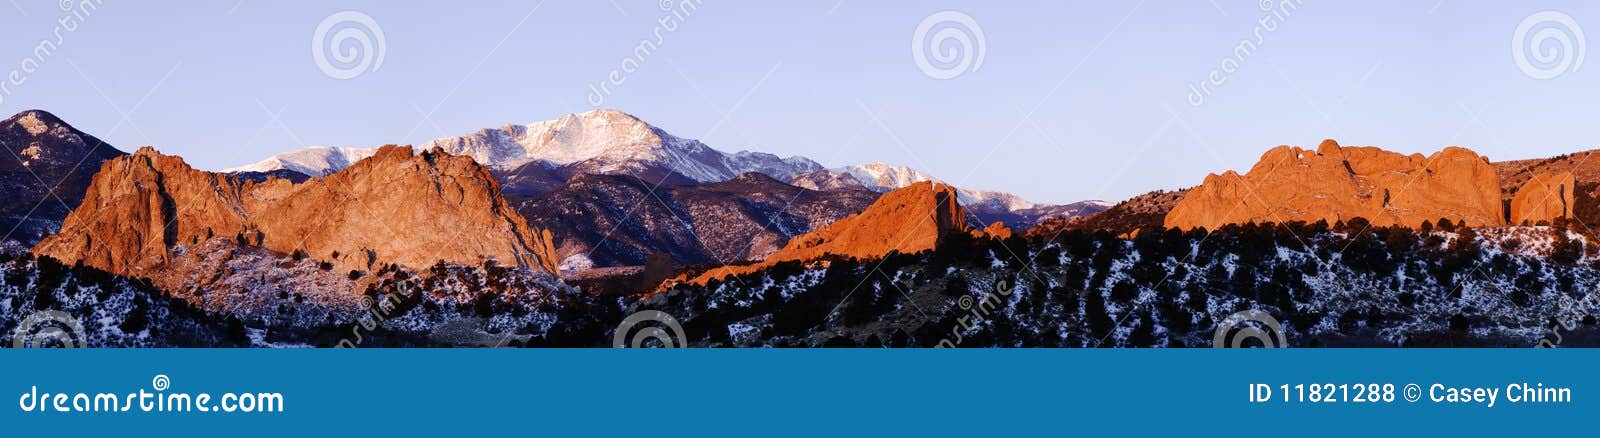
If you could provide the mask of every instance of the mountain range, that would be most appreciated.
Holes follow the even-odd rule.
[[[612,110],[596,110],[536,123],[481,130],[472,134],[433,140],[420,148],[470,158],[485,168],[514,210],[531,224],[551,232],[553,265],[575,275],[598,267],[597,275],[636,270],[653,254],[666,254],[678,265],[737,263],[760,260],[784,246],[789,239],[860,211],[884,192],[936,178],[911,168],[877,163],[828,169],[805,157],[783,157],[757,152],[724,153],[695,140],[677,137],[627,114]],[[4,244],[23,249],[60,230],[68,214],[79,205],[92,177],[107,161],[126,154],[71,126],[45,111],[24,111],[0,124],[0,140],[15,159],[0,162],[9,198],[0,225],[11,231]],[[382,148],[315,147],[278,154],[253,164],[224,170],[239,181],[217,185],[253,183],[268,186],[274,178],[294,184],[329,177],[377,155]],[[1078,217],[1105,209],[1104,203],[1093,201],[1060,206],[1035,204],[1004,192],[956,189],[974,226],[999,221],[1022,230],[1049,216]]]
[[[657,184],[688,185],[726,181],[752,171],[792,185],[818,191],[864,189],[879,193],[938,178],[908,167],[874,163],[829,169],[805,157],[781,157],[766,153],[742,151],[729,154],[712,148],[697,140],[680,138],[621,111],[601,109],[578,114],[568,114],[554,120],[479,130],[472,134],[436,139],[419,147],[426,149],[437,147],[450,154],[469,156],[494,170],[511,194],[536,195],[561,187],[566,180],[582,174],[627,175]],[[1061,215],[1080,216],[1101,210],[1110,205],[1099,201],[1088,201],[1061,206],[1035,204],[1005,192],[958,189],[963,202],[972,208],[975,222],[1003,221],[1015,227],[1027,227],[1044,218]],[[223,172],[266,172],[288,170],[311,176],[332,173],[372,154],[371,148],[319,146],[280,154],[252,164],[231,168]]]
[[[0,308],[9,314],[57,308],[88,320],[100,346],[490,345],[607,345],[624,314],[661,309],[682,319],[692,346],[1205,346],[1215,325],[1235,311],[1264,309],[1282,318],[1290,341],[1313,345],[1510,345],[1548,340],[1546,324],[1567,317],[1563,301],[1600,278],[1600,250],[1586,224],[1600,220],[1600,161],[1589,163],[1593,150],[1544,159],[1496,162],[1463,147],[1411,155],[1325,140],[1314,149],[1286,145],[1269,149],[1250,170],[1209,175],[1198,187],[1150,193],[1113,205],[1039,206],[1003,193],[963,190],[908,168],[877,164],[828,169],[808,160],[751,153],[728,154],[663,132],[619,111],[598,111],[431,142],[424,148],[312,149],[224,172],[207,172],[148,146],[127,155],[41,111],[29,111],[0,123],[0,139],[11,153],[4,194],[11,227],[29,231],[0,246]],[[1005,220],[983,221],[981,208],[1025,217],[1029,210],[1067,212],[1012,229]],[[1569,344],[1600,338],[1600,330],[1573,325]],[[82,188],[76,197],[52,192],[70,184]],[[55,200],[61,209],[16,208]]]
[[[781,248],[790,238],[828,224],[860,211],[879,195],[865,190],[816,191],[788,185],[763,174],[751,172],[720,182],[690,185],[659,185],[633,176],[589,174],[576,176],[557,189],[532,197],[512,196],[516,208],[536,226],[553,230],[563,272],[574,273],[597,267],[640,266],[653,254],[665,254],[680,265],[731,263],[760,260]]]

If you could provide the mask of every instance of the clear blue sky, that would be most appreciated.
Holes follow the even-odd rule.
[[[781,3],[707,0],[603,103],[726,151],[746,149],[808,156],[830,166],[880,161],[912,165],[964,186],[1012,191],[1035,201],[1116,200],[1150,190],[1195,185],[1209,172],[1247,168],[1265,149],[1280,144],[1311,145],[1331,136],[1348,145],[1376,145],[1407,152],[1429,152],[1448,144],[1469,146],[1495,159],[1538,157],[1594,147],[1600,137],[1600,66],[1587,65],[1550,80],[1534,80],[1520,70],[1509,47],[1519,22],[1539,10],[1558,9],[1600,34],[1600,2],[1305,1],[1198,107],[1189,105],[1189,86],[1205,79],[1263,17],[1256,1],[992,2],[824,0]],[[663,17],[658,1],[549,0],[530,14],[535,2],[274,2],[263,0],[192,2],[108,0],[0,102],[0,113],[44,108],[128,151],[149,143],[209,170],[229,167],[302,146],[413,143],[507,123],[525,123],[589,109],[590,85],[604,80]],[[309,43],[320,21],[340,10],[359,10],[376,19],[386,36],[381,67],[350,80],[334,80],[317,68]],[[920,70],[909,49],[919,21],[941,10],[961,10],[981,25],[985,50],[981,67],[951,80],[934,80]],[[0,8],[0,75],[15,69],[62,16],[57,1],[16,0]],[[281,127],[267,111],[282,112]]]

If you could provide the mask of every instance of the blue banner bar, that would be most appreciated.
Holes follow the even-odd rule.
[[[1459,432],[1475,436],[1587,430],[1588,414],[1595,412],[1596,350],[891,350],[602,350],[465,349],[451,350],[6,350],[0,350],[1,429],[9,436],[116,434],[176,436],[461,436],[504,433],[519,436],[847,436],[874,434],[890,436],[1067,436],[1091,433],[1274,436],[1436,436]]]

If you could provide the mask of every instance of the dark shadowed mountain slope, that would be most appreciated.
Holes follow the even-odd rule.
[[[628,176],[580,174],[555,191],[514,201],[518,209],[534,227],[551,229],[564,272],[598,267],[642,265],[651,254],[662,253],[683,264],[730,263],[761,259],[782,247],[793,236],[802,234],[864,209],[879,195],[865,190],[821,192],[791,186],[753,171],[724,182],[696,185],[662,185],[651,190],[655,182]]]
[[[275,178],[285,179],[297,184],[309,180],[311,176],[289,169],[279,169],[275,170],[261,172],[251,171],[236,172],[231,175],[241,180],[262,183],[270,179]]]
[[[66,215],[81,202],[90,179],[106,160],[126,154],[108,144],[69,125],[50,113],[38,110],[28,110],[0,122],[0,147],[7,151],[0,155],[0,237],[0,241],[11,240],[30,247],[44,236],[57,231]]]
[[[1189,190],[1185,189],[1174,191],[1159,190],[1143,194],[1117,204],[1101,212],[1078,218],[1058,217],[1044,220],[1041,224],[1028,230],[1025,234],[1030,237],[1053,238],[1068,228],[1089,231],[1107,231],[1117,235],[1123,235],[1146,228],[1161,228],[1167,214]]]

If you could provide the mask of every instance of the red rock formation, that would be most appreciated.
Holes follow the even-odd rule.
[[[861,213],[847,217],[816,231],[795,237],[781,250],[768,258],[769,262],[792,260],[809,260],[831,255],[861,258],[878,258],[890,252],[913,253],[934,249],[951,232],[971,233],[972,229],[965,221],[966,211],[957,201],[954,188],[947,185],[928,182],[921,182],[886,193]]]
[[[1542,221],[1552,221],[1560,217],[1571,217],[1575,203],[1574,198],[1576,187],[1576,180],[1571,172],[1554,173],[1538,172],[1517,191],[1511,202],[1510,224],[1535,223]]]
[[[911,254],[934,249],[953,234],[960,233],[984,237],[984,232],[974,229],[965,222],[966,210],[957,202],[957,193],[953,187],[933,182],[920,182],[884,194],[862,212],[845,218],[818,230],[795,237],[782,249],[759,264],[719,267],[691,279],[670,279],[667,284],[686,281],[695,284],[703,284],[713,279],[757,271],[781,262],[817,260],[829,256],[841,256],[862,259],[878,259],[892,252]]]
[[[1220,175],[1210,174],[1202,185],[1188,192],[1165,218],[1165,226],[1187,229],[1202,227],[1214,229],[1228,223],[1307,221],[1326,220],[1330,223],[1362,216],[1378,226],[1391,225],[1419,226],[1421,222],[1447,218],[1475,225],[1490,226],[1503,224],[1499,175],[1486,159],[1467,149],[1451,146],[1426,158],[1420,154],[1404,155],[1372,147],[1342,147],[1332,140],[1323,141],[1316,152],[1284,145],[1267,151],[1250,171],[1243,175],[1230,171]]]
[[[270,250],[286,253],[302,250],[313,258],[331,261],[341,270],[371,270],[380,264],[393,263],[420,268],[442,261],[472,265],[487,259],[556,273],[548,231],[538,234],[505,201],[494,178],[470,158],[446,155],[437,150],[414,155],[410,147],[386,146],[375,155],[333,175],[296,184],[277,178],[259,184],[191,168],[179,157],[163,155],[148,147],[106,163],[92,181],[82,205],[68,216],[60,232],[39,243],[32,252],[71,263],[75,261],[122,275],[146,275],[166,262],[174,246],[192,244],[214,237],[234,237]]]
[[[997,221],[984,228],[982,234],[983,234],[996,239],[1007,239],[1013,236],[1012,230],[1007,227],[1003,222]]]

